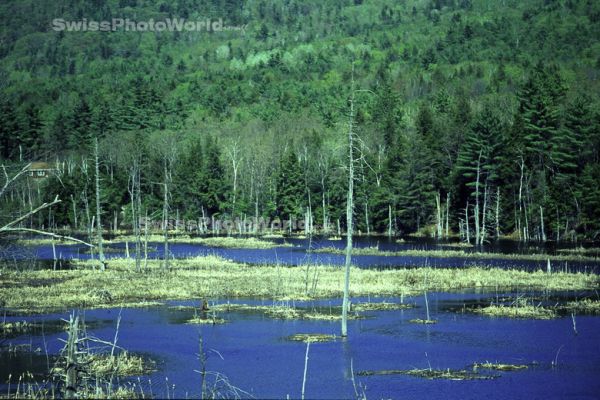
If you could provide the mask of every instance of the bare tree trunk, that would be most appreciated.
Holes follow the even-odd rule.
[[[256,191],[255,208],[255,221],[254,232],[255,234],[258,232],[259,218],[259,214],[258,199],[259,201],[258,195],[258,191]]]
[[[170,259],[169,250],[168,222],[169,200],[168,201],[169,194],[169,185],[170,181],[168,168],[167,166],[168,162],[165,157],[164,164],[164,173],[163,196],[163,224],[164,246],[164,256],[163,269],[168,271],[169,265],[169,257]]]
[[[485,240],[486,234],[486,226],[487,214],[488,192],[488,184],[487,179],[484,186],[484,201],[482,215],[482,226],[480,232],[481,236],[480,240],[480,244],[483,244]]]
[[[137,217],[136,222],[136,270],[141,272],[141,245],[142,247],[141,238],[141,228],[140,224],[141,214],[141,169],[139,164],[137,165],[136,184],[136,188],[135,192],[136,202]]]
[[[326,172],[322,171],[321,170],[321,179],[322,201],[322,217],[323,227],[322,229],[324,234],[327,234],[329,232],[327,216],[326,197],[325,173]],[[319,169],[326,168],[322,165],[325,164],[320,162],[319,164],[321,168]]]
[[[147,269],[148,255],[148,227],[149,223],[148,218],[148,212],[146,208],[145,216],[144,237],[144,269]]]
[[[468,210],[469,206],[469,203],[467,202],[465,209],[465,225],[466,239],[467,243],[470,243],[470,235],[469,216]]]
[[[79,366],[77,360],[77,343],[79,336],[79,318],[77,315],[74,319],[72,314],[70,318],[68,336],[66,344],[66,364],[65,391],[64,395],[66,399],[73,399],[77,397],[77,378]]]
[[[560,241],[560,220],[558,206],[556,209],[556,242],[559,243]]]
[[[78,225],[77,210],[76,203],[72,194],[70,196],[72,204],[74,220],[74,227],[76,231],[78,229]]]
[[[365,204],[365,219],[367,235],[368,237],[370,234],[369,218],[368,213],[368,201],[366,201]]]
[[[525,223],[523,235],[524,237],[524,241],[528,241],[529,239],[529,233],[528,218],[527,205],[525,202],[524,207],[524,213]]]
[[[524,162],[523,158],[521,158],[520,167],[520,180],[518,201],[519,211],[518,223],[519,237],[522,240],[524,240],[524,236],[522,230],[522,217],[523,213],[522,206],[522,198],[523,178],[524,166]]]
[[[479,190],[480,182],[480,164],[482,152],[480,151],[477,163],[476,180],[476,190],[475,194],[476,200],[474,213],[475,223],[475,245],[479,245],[481,236],[480,235],[480,223],[479,216],[480,212],[479,201],[480,194]]]
[[[450,199],[450,195],[448,192],[446,199],[446,210],[445,230],[445,235],[447,239],[449,236],[449,211]]]
[[[541,240],[545,242],[547,238],[546,237],[544,226],[544,219],[543,212],[543,208],[544,207],[540,206],[540,228]]]
[[[135,252],[135,268],[138,273],[141,269],[141,252],[140,223],[141,211],[140,209],[141,203],[139,199],[140,196],[139,191],[139,166],[137,160],[134,160],[130,170],[130,178],[131,186],[129,191],[131,200],[132,216],[132,226],[135,238],[136,245]]]
[[[350,269],[351,263],[352,244],[353,234],[353,197],[354,175],[353,137],[354,111],[354,78],[352,73],[352,81],[350,105],[350,115],[348,133],[348,167],[349,165],[348,178],[347,207],[346,209],[347,231],[347,240],[345,260],[345,270],[344,289],[342,309],[341,337],[347,337],[347,318],[349,302]],[[354,73],[354,64],[353,71]]]
[[[442,234],[442,222],[440,198],[440,194],[438,190],[435,196],[436,206],[436,236],[438,240],[441,238]]]
[[[102,234],[101,215],[100,192],[99,162],[98,144],[98,140],[96,137],[94,146],[95,168],[95,177],[96,199],[96,219],[98,250],[99,260],[101,264],[101,270],[105,270],[106,264],[103,248],[103,239]]]
[[[322,214],[323,224],[323,232],[325,235],[329,231],[327,223],[327,214],[325,198],[325,192],[323,192],[322,195],[322,210],[323,216]]]
[[[305,359],[302,388],[301,395],[301,399],[304,400],[305,398],[305,388],[307,377],[307,373],[309,357],[308,358],[309,353],[310,341],[307,341]]]
[[[496,231],[495,235],[497,239],[500,237],[499,218],[500,198],[500,188],[498,185],[497,189],[496,198],[495,223],[495,231]]]
[[[388,237],[392,238],[392,211],[391,206],[392,205],[388,204]]]

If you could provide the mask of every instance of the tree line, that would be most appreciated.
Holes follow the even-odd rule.
[[[45,181],[19,187],[3,201],[7,216],[23,205],[60,195],[60,204],[30,224],[88,230],[96,213],[94,147],[97,138],[103,226],[136,228],[134,221],[146,216],[160,220],[166,214],[178,220],[220,219],[281,221],[302,220],[310,227],[331,233],[344,232],[348,173],[345,145],[351,78],[356,79],[355,124],[354,219],[356,232],[386,234],[425,233],[440,237],[456,234],[477,244],[506,234],[521,240],[569,240],[579,237],[596,238],[600,229],[600,123],[597,80],[600,60],[593,51],[600,29],[598,4],[586,0],[510,2],[433,1],[257,2],[164,1],[156,6],[139,1],[96,1],[94,6],[82,1],[46,3],[11,2],[0,6],[2,19],[9,27],[0,40],[0,75],[7,79],[0,89],[0,156],[5,164],[44,160],[55,166],[59,174]],[[70,33],[48,31],[44,24],[48,16],[80,18],[199,16],[199,9],[230,18],[229,23],[249,24],[248,35],[225,34],[200,37],[193,33]]]

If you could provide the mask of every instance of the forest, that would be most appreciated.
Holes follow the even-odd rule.
[[[13,399],[220,399],[467,399],[532,399],[599,398],[600,380],[600,0],[0,0],[0,314],[0,398]]]
[[[590,0],[402,0],[281,0],[161,0],[64,0],[49,2],[12,0],[0,4],[0,160],[8,171],[17,171],[30,162],[46,162],[52,170],[51,178],[23,181],[2,198],[2,220],[8,221],[24,209],[58,197],[62,202],[30,219],[29,226],[84,231],[91,229],[96,208],[94,161],[98,155],[102,218],[107,229],[137,229],[141,218],[161,220],[167,211],[175,221],[234,220],[233,231],[253,233],[239,221],[265,221],[265,229],[283,221],[303,221],[294,229],[325,233],[344,232],[348,174],[347,127],[354,128],[354,225],[359,234],[416,234],[444,237],[458,235],[476,244],[503,237],[526,241],[597,239],[600,232],[600,3]],[[116,16],[140,20],[182,17],[191,20],[222,18],[225,25],[245,27],[244,31],[202,32],[53,32],[52,18],[108,20]]]

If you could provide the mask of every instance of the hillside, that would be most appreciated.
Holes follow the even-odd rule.
[[[93,207],[91,164],[93,139],[99,138],[103,178],[103,206],[106,217],[131,226],[131,213],[151,215],[162,211],[163,189],[157,182],[169,181],[171,215],[193,220],[201,216],[304,218],[308,211],[316,223],[333,229],[345,210],[346,144],[352,81],[356,90],[354,125],[358,139],[355,219],[361,232],[414,232],[432,224],[444,225],[446,211],[450,230],[487,232],[487,237],[512,234],[521,239],[595,238],[600,231],[600,7],[596,1],[489,1],[479,0],[395,1],[234,1],[61,0],[50,2],[13,0],[0,4],[0,90],[1,96],[0,155],[6,164],[38,160],[61,161],[60,181],[50,178],[40,196],[66,200],[42,223],[77,228],[89,227],[89,208]],[[140,21],[173,19],[220,21],[232,30],[209,32],[55,31],[53,19],[72,21],[108,21],[118,18]],[[13,198],[4,207],[17,207]]]

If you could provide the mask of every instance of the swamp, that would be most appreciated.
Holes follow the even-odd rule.
[[[464,399],[600,399],[600,1],[583,0],[1,0],[0,5],[0,399]]]
[[[399,392],[408,398],[443,397],[451,389],[453,398],[492,395],[500,391],[512,399],[539,396],[561,398],[566,394],[592,398],[600,389],[596,380],[600,351],[595,344],[600,323],[598,260],[552,261],[550,273],[545,262],[532,265],[532,258],[547,259],[565,252],[539,247],[521,259],[517,250],[507,254],[509,243],[479,248],[483,255],[475,264],[469,255],[456,264],[455,253],[433,265],[424,254],[414,266],[380,264],[390,256],[357,255],[354,259],[367,258],[352,266],[347,337],[340,336],[343,261],[312,249],[343,245],[339,241],[321,237],[302,239],[290,237],[268,239],[274,247],[255,249],[210,246],[200,241],[174,241],[170,249],[175,257],[166,271],[162,268],[161,242],[150,242],[153,249],[141,272],[135,272],[135,260],[117,237],[107,244],[106,271],[99,271],[97,256],[78,243],[55,245],[64,263],[60,269],[52,258],[52,246],[36,240],[20,242],[22,254],[33,254],[42,263],[35,267],[25,259],[7,264],[0,276],[0,292],[3,304],[1,368],[3,397],[51,397],[61,391],[64,372],[65,342],[69,336],[69,320],[78,316],[85,340],[84,372],[80,373],[79,393],[100,393],[99,397],[244,398],[300,398],[304,387],[306,398],[395,398]],[[380,246],[400,254],[411,249],[426,252],[452,245],[408,237],[402,242],[377,238]],[[357,248],[370,248],[373,238],[354,238]],[[512,265],[485,263],[509,259]]]

